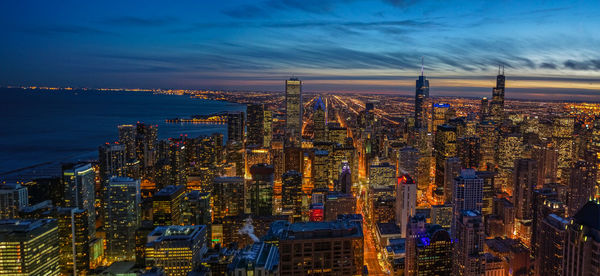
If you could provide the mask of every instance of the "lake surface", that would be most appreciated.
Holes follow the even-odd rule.
[[[97,158],[97,147],[106,142],[115,142],[118,138],[118,125],[140,122],[158,125],[158,134],[160,139],[187,134],[191,137],[211,134],[216,132],[223,133],[226,139],[227,125],[191,124],[178,124],[166,123],[164,119],[229,111],[245,110],[245,106],[239,104],[190,98],[186,96],[166,95],[157,95],[147,92],[62,91],[52,91],[9,89],[0,89],[0,174],[46,162],[55,163]]]

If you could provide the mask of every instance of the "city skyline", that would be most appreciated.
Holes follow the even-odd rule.
[[[507,83],[506,98],[597,100],[600,88],[597,81],[600,68],[600,57],[594,48],[599,42],[593,31],[598,24],[597,13],[600,8],[591,1],[528,3],[507,2],[478,4],[456,1],[443,5],[429,1],[269,1],[257,2],[229,1],[225,3],[187,2],[161,9],[154,5],[121,4],[114,8],[114,4],[88,5],[81,3],[2,3],[1,31],[6,41],[1,47],[0,56],[7,66],[0,67],[0,85],[28,85],[51,86],[246,90],[282,91],[281,80],[296,76],[303,80],[306,92],[350,92],[412,95],[414,76],[419,74],[421,57],[425,58],[425,73],[431,82],[431,96],[488,96],[498,64],[506,67]]]

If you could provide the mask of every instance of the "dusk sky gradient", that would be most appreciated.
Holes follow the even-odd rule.
[[[394,0],[371,1],[351,0],[181,1],[7,1],[0,2],[0,85],[40,85],[49,86],[258,90],[283,91],[283,80],[293,75],[303,79],[305,91],[328,92],[380,92],[412,95],[423,55],[425,62],[425,73],[431,79],[431,96],[490,96],[499,64],[506,66],[507,98],[600,100],[600,1],[440,1]]]

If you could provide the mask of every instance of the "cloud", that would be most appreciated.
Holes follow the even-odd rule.
[[[580,61],[577,61],[569,59],[563,63],[564,67],[568,69],[577,70],[600,70],[600,59],[596,59]]]
[[[548,62],[544,62],[540,64],[539,67],[543,69],[557,69],[557,65],[553,63]]]

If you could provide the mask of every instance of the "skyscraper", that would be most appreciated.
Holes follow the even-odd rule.
[[[73,207],[87,210],[88,216],[89,234],[92,240],[95,236],[96,230],[95,193],[95,173],[90,163],[84,163],[82,164],[64,164],[62,167],[64,194],[64,207]]]
[[[212,183],[213,209],[213,218],[218,222],[226,216],[236,216],[244,213],[244,178],[240,177],[215,177]]]
[[[102,181],[107,181],[112,176],[125,176],[126,171],[127,157],[126,145],[114,143],[114,144],[107,143],[100,146],[98,150],[99,152],[99,176]]]
[[[505,86],[505,82],[504,69],[502,66],[502,72],[500,72],[500,68],[497,76],[496,85],[493,89],[492,94],[492,99],[490,103],[490,119],[495,122],[499,123],[503,120],[504,114],[504,106]]]
[[[266,239],[279,242],[280,260],[279,258],[280,275],[330,274],[335,275],[359,275],[363,269],[363,251],[364,241],[361,221],[338,220],[327,222],[311,222],[291,223],[284,221],[277,221],[272,224]]]
[[[412,180],[411,176],[406,174],[399,178],[396,187],[395,214],[395,221],[401,229],[401,237],[406,238],[408,224],[409,218],[415,215],[416,211],[417,187],[416,183]]]
[[[443,200],[444,196],[444,177],[447,169],[446,166],[446,159],[456,156],[457,152],[456,143],[457,139],[456,128],[457,127],[445,124],[437,127],[437,131],[435,135],[435,146],[434,144],[435,152],[435,189],[434,191],[436,198]]]
[[[227,115],[227,131],[228,129],[227,136],[227,143],[234,142],[243,142],[244,136],[244,129],[245,125],[244,118],[244,112],[229,112]]]
[[[265,128],[264,123],[265,104],[249,104],[247,107],[247,131],[246,144],[261,147],[263,146],[264,139],[265,135],[264,132]]]
[[[453,275],[472,276],[482,275],[485,269],[484,262],[482,261],[485,236],[484,231],[483,219],[480,212],[476,210],[462,210],[457,218],[456,231],[455,236],[457,240],[454,253],[455,257]]]
[[[104,228],[106,232],[106,258],[111,261],[135,260],[135,232],[140,224],[141,205],[140,181],[125,177],[112,177],[109,181],[106,187],[105,214]]]
[[[158,130],[157,125],[149,125],[142,123],[138,122],[136,126],[136,154],[137,158],[141,163],[144,168],[150,167],[154,165],[157,160]]]
[[[285,129],[286,137],[286,141],[292,141],[292,145],[296,146],[300,146],[301,138],[302,134],[303,118],[303,113],[302,90],[301,88],[302,84],[300,80],[296,78],[291,78],[288,80],[286,80],[286,92],[285,96],[286,106],[286,124]]]
[[[314,107],[313,117],[314,129],[314,142],[323,142],[328,141],[327,128],[327,110],[325,105],[320,96],[315,102]]]
[[[274,171],[273,166],[265,164],[259,164],[251,166],[250,170],[252,179],[248,188],[249,194],[249,204],[251,213],[255,216],[269,216],[273,214],[273,188],[274,180],[273,173]]]
[[[595,197],[596,173],[596,167],[590,162],[579,160],[581,161],[576,162],[571,170],[570,181],[568,182],[566,203],[568,216],[572,216],[591,198]]]
[[[28,206],[28,189],[24,186],[19,185],[21,184],[8,183],[0,186],[0,219],[17,218],[19,210]]]
[[[515,217],[519,220],[531,220],[533,217],[533,212],[532,207],[534,191],[537,184],[537,162],[532,159],[518,159],[515,163],[515,169],[513,173],[513,181],[514,185],[513,192],[513,201],[515,205]]]
[[[414,114],[415,118],[415,128],[418,129],[425,127],[427,127],[426,112],[427,106],[426,106],[429,95],[429,82],[424,75],[424,68],[422,63],[421,74],[416,82],[415,103],[415,110]]]
[[[562,275],[563,268],[562,265],[564,256],[563,254],[565,242],[565,230],[569,222],[565,219],[554,214],[551,214],[541,221],[539,239],[539,246],[535,255],[535,275],[543,276],[548,275]]]
[[[454,216],[453,221],[452,234],[455,239],[457,234],[456,227],[460,221],[460,217],[464,210],[473,210],[480,213],[483,205],[483,179],[477,177],[475,170],[471,169],[463,169],[459,177],[455,178],[452,204],[453,202],[453,212]]]
[[[49,219],[27,220],[21,220],[11,219],[9,220],[0,220],[0,261],[2,265],[0,267],[0,275],[22,276],[29,275],[59,275],[59,240],[58,229],[56,220]]]
[[[452,244],[449,233],[439,225],[425,223],[425,218],[417,215],[411,218],[406,243],[405,275],[451,275],[452,271]]]
[[[293,217],[293,221],[300,221],[302,213],[302,174],[296,171],[291,170],[282,175],[282,207],[284,214],[289,213]]]
[[[65,275],[80,275],[88,273],[90,268],[90,241],[88,219],[88,215],[86,209],[70,208],[59,208],[56,211],[55,216],[58,222],[59,244],[59,249],[60,259],[59,264],[61,272]]]
[[[146,266],[155,266],[163,269],[166,275],[186,275],[200,265],[200,261],[202,256],[207,250],[206,244],[207,240],[207,230],[205,225],[197,225],[193,226],[158,226],[147,237],[148,242],[145,249]]]
[[[183,221],[182,210],[183,212],[183,202],[185,195],[185,186],[179,186],[169,185],[157,192],[153,197],[152,204],[153,218],[155,226],[168,225],[182,225]]]
[[[124,145],[126,153],[125,155],[126,161],[136,159],[136,130],[135,126],[131,125],[118,125],[119,139],[119,144]]]
[[[600,244],[600,224],[598,218],[600,218],[600,204],[595,201],[589,201],[579,210],[575,214],[572,219],[566,230],[564,257],[563,264],[563,275],[600,275],[600,265],[598,259]]]

